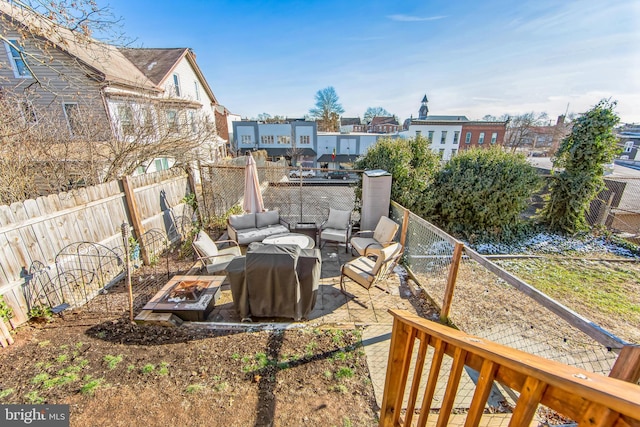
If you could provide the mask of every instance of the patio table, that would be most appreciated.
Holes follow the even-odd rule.
[[[315,246],[315,240],[304,234],[294,233],[288,233],[286,234],[276,235],[265,238],[262,243],[266,244],[279,245],[294,244],[298,246],[302,249],[313,249]]]

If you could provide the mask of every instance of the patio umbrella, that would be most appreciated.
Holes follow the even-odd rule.
[[[247,155],[245,171],[245,180],[243,204],[244,211],[250,213],[260,212],[264,211],[264,204],[260,189],[256,163],[249,151]]]

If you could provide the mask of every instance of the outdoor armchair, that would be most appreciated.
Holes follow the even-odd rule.
[[[399,228],[399,225],[388,217],[382,216],[378,222],[374,231],[365,230],[354,233],[354,234],[350,241],[351,248],[356,250],[358,254],[363,256],[372,252],[376,252],[385,247],[393,243],[393,240]]]
[[[350,261],[342,265],[341,269],[340,284],[341,290],[345,295],[354,296],[347,293],[345,287],[345,277],[357,283],[366,289],[370,289],[373,286],[377,286],[377,282],[386,276],[392,266],[396,263],[402,252],[402,245],[399,243],[394,243],[380,249],[377,253],[367,256],[361,256]]]
[[[241,252],[238,243],[233,240],[223,240],[214,242],[205,231],[201,230],[198,233],[192,244],[193,248],[199,259],[207,270],[207,273],[212,274],[224,271],[230,262],[236,257],[241,256]],[[228,247],[221,249],[216,245],[228,244]]]
[[[321,248],[327,240],[345,244],[347,253],[348,252],[349,240],[352,225],[351,218],[351,211],[346,211],[330,208],[327,220],[323,221],[320,226],[320,236]]]

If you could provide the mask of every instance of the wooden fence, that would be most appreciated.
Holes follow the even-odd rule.
[[[192,212],[182,201],[184,196],[192,192],[192,180],[184,171],[177,169],[131,177],[94,186],[14,203],[9,206],[0,206],[0,294],[13,311],[12,326],[28,321],[28,308],[24,295],[25,280],[31,264],[37,261],[56,272],[56,256],[68,245],[83,241],[97,243],[111,249],[123,250],[122,223],[133,228],[134,236],[140,242],[143,260],[148,262],[148,254],[142,236],[151,229],[161,234],[170,242],[180,238],[179,224],[186,216],[190,222]]]

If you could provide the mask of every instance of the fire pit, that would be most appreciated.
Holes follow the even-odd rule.
[[[220,287],[225,276],[174,276],[142,309],[155,312],[166,313],[173,313],[181,319],[187,321],[203,321],[207,319],[220,295]]]
[[[208,286],[206,285],[210,282],[199,280],[194,281],[189,280],[178,282],[169,292],[166,296],[167,302],[184,302],[182,301],[194,302],[198,300],[203,292]]]

